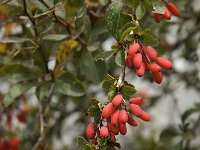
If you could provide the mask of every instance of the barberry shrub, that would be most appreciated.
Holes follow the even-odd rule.
[[[190,66],[191,72],[179,73],[174,62],[178,61],[178,56],[193,62],[197,61],[196,48],[199,30],[199,17],[193,18],[199,14],[191,8],[193,1],[157,0],[0,0],[0,7],[0,95],[0,150],[10,149],[14,150],[63,149],[97,150],[128,149],[197,149],[191,140],[195,139],[200,119],[193,120],[192,115],[200,111],[198,104],[183,113],[176,108],[177,102],[175,95],[176,91],[173,85],[179,87],[179,80],[199,91],[199,84],[198,69],[191,71],[196,65]],[[156,118],[149,109],[156,111],[153,107],[163,97],[169,97],[175,103],[160,107],[160,111],[170,105],[170,117],[169,126],[160,133],[159,122],[155,122]],[[133,78],[149,82],[150,87],[144,91],[137,90]],[[171,28],[175,24],[178,28],[176,40],[175,35],[170,40],[174,45],[166,40],[168,33],[175,32]],[[157,87],[163,92],[158,92],[158,95],[151,97],[147,92]],[[151,131],[150,138],[142,136],[145,130]],[[159,111],[154,113],[158,118],[165,119]],[[108,39],[114,39],[112,45],[107,48]],[[175,120],[179,120],[179,127],[171,123]],[[173,111],[179,112],[179,118],[175,115],[171,115]],[[119,138],[128,139],[124,145]],[[198,29],[193,29],[187,34],[190,30],[190,26],[194,26]],[[130,131],[138,133],[131,137]],[[190,95],[190,100],[194,99],[195,95]]]

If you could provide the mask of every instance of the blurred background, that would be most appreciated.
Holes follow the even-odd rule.
[[[174,17],[169,21],[162,20],[159,24],[153,21],[150,8],[146,10],[145,16],[140,22],[141,27],[151,29],[151,33],[159,39],[160,45],[155,48],[159,53],[173,62],[173,70],[164,72],[164,79],[161,85],[153,83],[151,78],[148,74],[145,78],[140,78],[136,76],[133,70],[126,69],[126,80],[134,85],[137,91],[136,96],[142,96],[144,100],[144,110],[150,113],[152,120],[148,123],[144,123],[138,119],[139,125],[136,127],[129,127],[127,136],[118,136],[118,138],[123,150],[152,150],[156,149],[163,150],[191,150],[200,149],[200,67],[200,0],[188,0],[176,1],[170,0],[180,9],[181,13],[180,17]],[[88,117],[84,115],[88,107],[90,98],[94,97],[103,102],[107,101],[107,96],[101,87],[101,83],[107,72],[116,77],[120,74],[119,68],[115,65],[113,58],[101,64],[102,69],[101,76],[98,76],[99,81],[94,81],[93,74],[89,77],[84,68],[84,61],[81,57],[81,52],[84,46],[79,46],[67,55],[65,69],[75,74],[83,83],[87,93],[80,97],[67,96],[53,91],[48,99],[47,98],[42,101],[38,100],[37,88],[33,87],[16,97],[14,102],[0,114],[0,140],[7,140],[13,137],[17,137],[20,142],[20,149],[25,150],[33,148],[40,136],[40,117],[41,107],[46,108],[44,111],[48,112],[44,119],[44,126],[49,128],[46,149],[59,150],[65,149],[70,150],[78,149],[78,145],[75,138],[80,135],[85,136],[85,127],[92,118]],[[33,28],[31,22],[25,15],[22,8],[22,4],[17,0],[12,0],[8,3],[0,6],[0,67],[3,67],[8,64],[22,64],[26,66],[33,66],[37,63],[36,58],[37,53],[35,52],[36,46],[29,39],[33,38]],[[108,0],[87,0],[83,1],[65,0],[56,0],[54,4],[61,3],[62,8],[68,21],[74,23],[77,32],[72,33],[87,40],[87,50],[94,56],[101,51],[109,51],[115,42],[114,38],[109,34],[105,26],[104,19],[104,14],[109,2]],[[38,15],[38,27],[44,49],[49,59],[48,66],[50,69],[55,67],[56,61],[56,52],[66,39],[65,35],[66,31],[61,25],[54,22],[51,15],[42,14],[43,10],[47,9],[34,0],[28,1],[28,7],[34,14]],[[5,95],[9,92],[12,86],[21,81],[15,80],[17,76],[7,79],[4,73],[0,68],[0,103],[4,99]],[[55,34],[62,34],[64,38],[60,36],[49,36]],[[30,84],[32,80],[24,82]],[[60,9],[60,5],[55,5]]]

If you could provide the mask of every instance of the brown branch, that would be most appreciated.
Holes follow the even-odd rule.
[[[48,64],[48,62],[46,58],[45,59],[45,55],[41,47],[40,42],[39,44],[40,38],[39,33],[36,27],[35,27],[36,25],[35,18],[29,14],[27,9],[26,0],[23,0],[23,4],[24,12],[31,22],[33,26],[35,35],[36,45],[37,43],[37,48],[39,51],[43,61],[44,61],[45,65],[46,72],[49,73]]]

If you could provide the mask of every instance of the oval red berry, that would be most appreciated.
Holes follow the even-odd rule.
[[[107,118],[111,116],[115,111],[115,108],[112,103],[109,103],[103,108],[101,116],[105,118]]]
[[[120,94],[119,94],[115,96],[112,101],[112,104],[117,107],[118,106],[120,105],[123,99],[122,95]]]
[[[127,131],[126,123],[119,123],[119,128],[120,134],[124,135],[128,132]]]
[[[161,72],[152,72],[152,74],[153,78],[156,83],[160,84],[162,81],[163,76]]]
[[[129,101],[130,105],[131,104],[141,105],[143,102],[142,97],[134,97],[136,98],[131,98]]]
[[[106,126],[102,126],[100,129],[100,137],[108,137],[109,131],[108,133],[108,128]]]
[[[117,110],[116,110],[111,117],[111,123],[114,125],[118,124],[119,112],[121,111]]]
[[[156,61],[157,61],[158,65],[167,70],[171,69],[172,67],[172,63],[168,60],[162,57],[158,57]]]
[[[130,46],[127,53],[129,55],[127,56],[132,56],[133,55],[140,49],[140,45],[137,43],[135,43],[131,45]]]
[[[169,2],[167,5],[167,7],[171,12],[173,15],[178,16],[180,15],[180,13],[178,9],[173,3]]]
[[[133,63],[136,68],[140,68],[140,67],[142,64],[142,54],[141,53],[137,53],[133,58]]]
[[[128,121],[128,112],[127,114],[126,110],[120,110],[119,115],[119,121],[120,123],[124,123]]]
[[[137,105],[135,104],[130,104],[130,109],[133,114],[138,117],[141,116],[143,110]]]
[[[96,124],[97,123],[91,123],[87,125],[86,130],[86,135],[89,139],[93,139],[95,137],[96,133],[96,131],[95,131],[97,127]]]
[[[145,51],[147,55],[150,60],[156,60],[157,58],[157,51],[152,47],[151,46],[147,46],[145,50]]]

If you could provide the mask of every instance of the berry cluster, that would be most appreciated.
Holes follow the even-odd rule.
[[[18,138],[17,137],[13,137],[8,140],[3,140],[5,141],[1,140],[0,141],[0,150],[19,150],[19,146],[20,142]]]
[[[86,129],[86,134],[89,139],[92,139],[91,143],[96,145],[97,143],[97,139],[99,139],[103,137],[110,139],[112,142],[116,142],[116,137],[114,136],[120,134],[124,135],[127,133],[127,129],[126,124],[127,123],[131,126],[137,126],[137,122],[134,120],[133,116],[135,116],[143,120],[144,121],[150,121],[150,117],[148,113],[142,110],[140,106],[143,102],[142,98],[141,97],[131,98],[126,104],[126,102],[121,94],[118,94],[113,98],[111,102],[106,105],[103,109],[101,115],[100,123],[98,124],[95,122],[88,124],[87,128]]]
[[[179,16],[180,14],[179,9],[171,2],[167,2],[169,3],[166,3],[165,11],[164,14],[153,13],[153,17],[156,22],[159,23],[163,17],[164,18],[167,20],[170,20],[173,13],[174,16]]]
[[[162,57],[158,57],[157,54],[157,52],[153,47],[149,46],[145,46],[141,44],[137,43],[134,43],[130,45],[128,50],[127,53],[126,64],[130,69],[135,68],[135,72],[139,77],[143,77],[145,73],[145,70],[151,72],[153,77],[154,81],[159,84],[162,82],[162,78],[163,76],[161,72],[161,67],[164,69],[168,70],[172,68],[172,63],[168,60]]]

